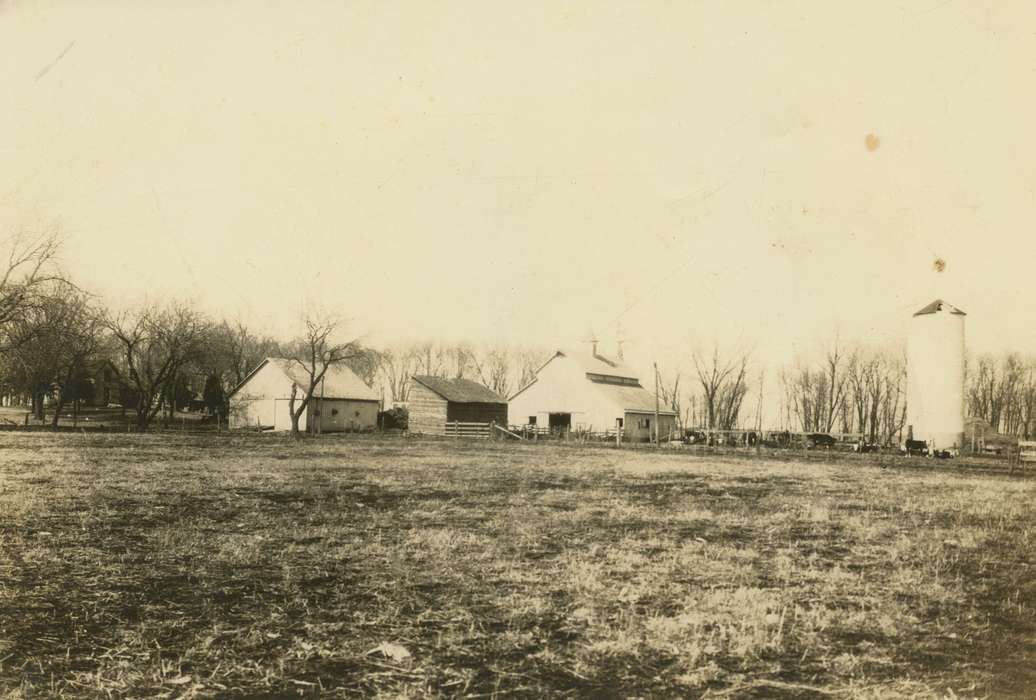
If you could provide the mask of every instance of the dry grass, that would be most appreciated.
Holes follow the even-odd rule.
[[[323,694],[332,697],[782,697],[903,698],[1032,697],[1036,676],[1036,481],[1020,477],[837,463],[760,460],[575,447],[326,437],[297,443],[270,437],[7,434],[0,448],[0,697],[276,697]]]

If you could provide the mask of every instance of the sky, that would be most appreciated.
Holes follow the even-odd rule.
[[[828,2],[246,2],[0,2],[0,234],[55,228],[64,236],[63,264],[74,278],[116,307],[172,296],[275,334],[290,334],[302,310],[316,305],[337,310],[371,343],[401,338],[574,347],[594,332],[607,350],[620,333],[637,361],[688,357],[693,347],[750,347],[762,364],[786,362],[834,336],[888,345],[903,341],[911,312],[940,297],[968,312],[968,349],[1036,351],[1036,236],[1036,2],[926,0],[848,5]]]

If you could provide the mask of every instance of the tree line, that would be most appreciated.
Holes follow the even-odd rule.
[[[0,380],[5,394],[25,398],[35,419],[57,425],[62,412],[102,401],[118,405],[139,430],[146,430],[159,416],[187,406],[204,407],[210,415],[226,417],[226,397],[265,357],[283,357],[300,367],[310,386],[302,388],[289,407],[296,428],[316,385],[331,367],[343,363],[383,395],[387,407],[407,404],[413,375],[471,379],[508,398],[530,382],[552,351],[532,346],[518,348],[500,344],[399,342],[374,348],[346,334],[348,327],[336,314],[304,313],[297,336],[278,339],[238,321],[211,318],[181,301],[152,301],[127,309],[108,309],[92,294],[79,288],[58,266],[59,237],[52,235],[13,237],[0,266]],[[836,336],[817,351],[779,369],[768,387],[765,369],[754,363],[751,350],[722,350],[714,343],[709,351],[693,350],[680,366],[656,371],[660,406],[676,413],[679,427],[722,430],[743,428],[858,433],[871,443],[890,444],[900,439],[906,422],[906,365],[904,348],[844,342]],[[967,358],[966,413],[987,422],[995,431],[1028,439],[1036,435],[1036,358],[1008,353]]]
[[[211,318],[183,301],[153,301],[122,309],[107,309],[97,297],[77,286],[58,264],[59,236],[49,234],[37,236],[17,235],[7,242],[7,257],[0,268],[0,379],[4,395],[25,401],[36,421],[48,420],[55,429],[63,412],[101,401],[117,405],[138,430],[146,430],[160,417],[170,418],[175,410],[189,406],[202,407],[215,416],[227,416],[226,397],[266,357],[284,358],[295,364],[310,385],[297,390],[289,406],[295,431],[315,389],[330,367],[345,364],[369,385],[381,389],[387,405],[403,404],[409,400],[411,377],[416,374],[473,379],[506,397],[529,382],[547,354],[534,348],[516,349],[501,345],[449,344],[425,342],[403,342],[375,348],[348,334],[348,325],[336,313],[312,312],[303,314],[295,337],[278,339],[238,321]]]

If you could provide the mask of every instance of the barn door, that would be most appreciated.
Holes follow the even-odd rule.
[[[571,427],[571,413],[548,413],[548,425],[551,433],[565,433],[569,431]]]

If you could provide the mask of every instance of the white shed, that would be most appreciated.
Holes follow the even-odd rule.
[[[281,358],[265,358],[229,395],[229,424],[231,428],[247,428],[282,431],[291,429],[290,401],[292,386],[296,386],[296,402],[303,400],[309,381],[308,373],[295,362]],[[329,369],[300,419],[299,427],[302,432],[315,425],[313,421],[319,419],[319,432],[363,431],[376,428],[380,397],[345,365],[336,365]]]

